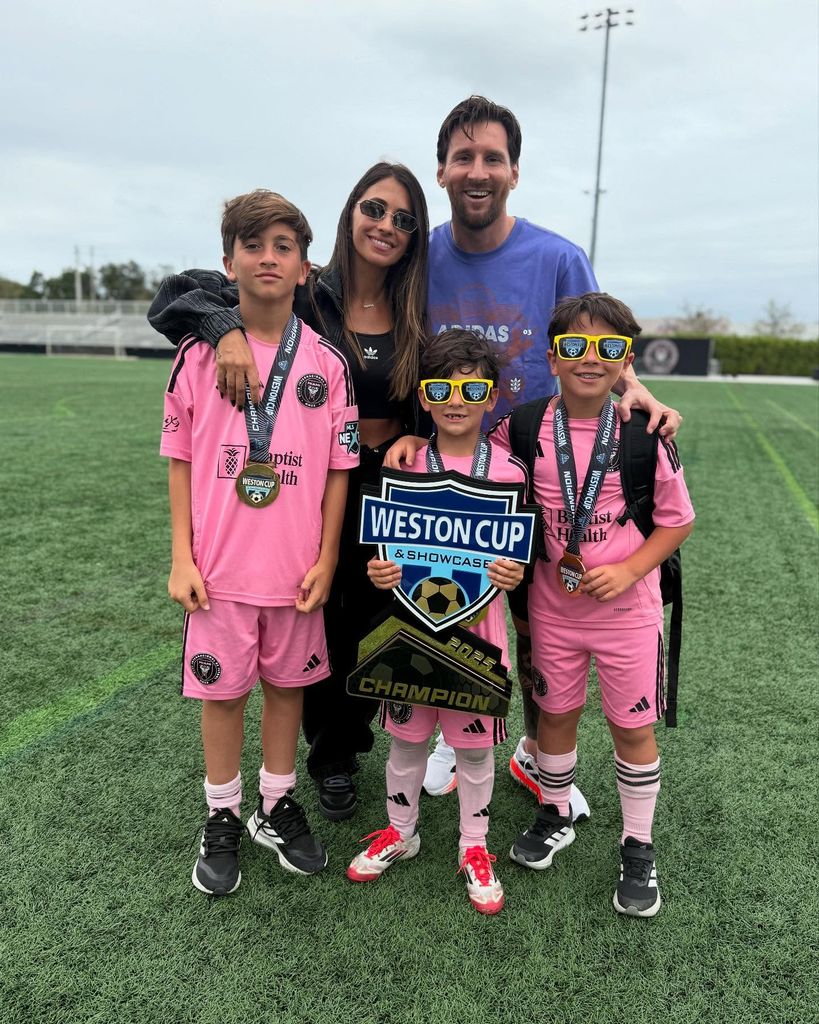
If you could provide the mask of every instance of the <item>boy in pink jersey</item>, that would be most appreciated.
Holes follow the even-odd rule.
[[[244,708],[251,690],[262,680],[262,757],[258,808],[246,825],[253,840],[274,850],[285,870],[313,875],[328,863],[323,846],[311,833],[303,810],[291,795],[295,784],[295,756],[304,687],[327,677],[328,669],[321,607],[326,601],[336,563],[349,469],[358,463],[357,411],[345,358],[291,313],[295,286],[304,283],[310,266],[305,257],[312,235],[303,213],[276,193],[258,190],[227,202],[222,221],[224,263],[229,279],[238,283],[240,307],[249,342],[267,387],[258,407],[247,401],[243,415],[230,408],[214,386],[216,355],[210,346],[194,338],[180,344],[166,392],[161,454],[168,456],[173,555],[168,594],[186,609],[183,642],[183,695],[202,700],[202,737],[207,775],[204,786],[209,812],[191,881],[197,889],[216,896],[235,891],[241,880],[238,857],[242,834],[240,765]]]
[[[353,859],[346,873],[350,880],[360,882],[375,880],[395,861],[415,857],[421,844],[417,826],[420,793],[426,769],[428,742],[439,723],[446,740],[456,751],[460,813],[459,866],[465,876],[469,900],[480,913],[493,914],[502,910],[504,893],[492,867],[495,857],[487,852],[488,812],[494,781],[493,747],[506,739],[505,720],[486,716],[473,717],[465,712],[384,701],[380,721],[393,737],[386,767],[388,827],[368,835],[369,847]],[[480,431],[483,414],[495,407],[500,364],[489,342],[469,330],[448,330],[431,341],[422,353],[419,401],[431,415],[437,431],[427,446],[419,449],[410,472],[435,472],[454,470],[468,476],[506,483],[526,483],[526,470],[517,459],[491,444]],[[503,602],[495,599],[488,605],[485,617],[468,628],[501,649],[503,664],[510,664]],[[491,565],[487,572],[493,585],[508,592],[523,579],[523,565],[501,558]],[[400,584],[401,570],[394,562],[371,559],[367,572],[377,588],[390,590]]]
[[[692,531],[694,517],[675,444],[660,437],[655,477],[653,531],[646,540],[630,517],[618,523],[626,508],[619,463],[619,420],[608,396],[616,380],[633,359],[631,344],[640,329],[628,307],[604,293],[590,293],[558,303],[549,327],[551,368],[562,391],[547,407],[540,426],[533,484],[536,501],[544,508],[547,561],[538,561],[528,595],[535,700],[540,709],[537,759],[543,797],[534,824],[518,836],[509,854],[513,860],[534,869],[550,867],[555,853],[574,841],[569,793],[575,772],[577,726],[584,705],[591,656],[595,656],[603,707],[614,742],[616,771],[623,816],[620,877],[613,899],[617,912],[650,918],[661,908],[651,830],[660,781],[660,767],[653,727],[665,708],[663,618],[658,567]],[[509,416],[489,432],[496,443],[509,447]]]

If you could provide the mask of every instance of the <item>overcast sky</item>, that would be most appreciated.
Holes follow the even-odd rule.
[[[602,10],[578,0],[201,0],[197,3],[151,0],[129,5],[87,0],[64,5],[28,0],[7,10],[3,18],[0,153],[0,275],[27,282],[33,268],[52,276],[94,247],[96,264],[134,259],[147,267],[219,264],[219,211],[223,199],[261,185],[282,192],[306,211],[317,239],[310,254],[319,263],[329,254],[340,209],[356,178],[377,159],[402,160],[414,170],[426,190],[433,224],[449,218],[445,193],[435,185],[435,143],[440,122],[455,103],[476,91],[512,108],[523,126],[520,186],[511,196],[509,209],[589,248],[604,32],[578,32],[580,14]],[[686,302],[711,308],[741,323],[755,320],[768,299],[787,304],[801,321],[819,320],[817,229],[817,5],[815,0],[636,0],[633,26],[612,30],[596,267],[599,282],[647,317],[674,314]]]

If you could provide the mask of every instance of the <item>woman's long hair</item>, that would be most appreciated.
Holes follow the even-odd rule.
[[[351,226],[353,209],[367,189],[386,178],[393,178],[407,189],[418,228],[411,236],[407,250],[400,260],[386,271],[385,289],[391,309],[395,349],[395,358],[390,378],[390,399],[404,400],[412,394],[417,386],[420,349],[427,333],[427,265],[429,224],[427,206],[423,191],[417,179],[407,167],[399,163],[379,162],[366,171],[351,192],[340,215],[334,249],[326,269],[336,271],[340,277],[343,306],[352,291],[354,256]],[[344,322],[343,333],[346,343],[362,368],[366,367],[362,347],[355,334]]]

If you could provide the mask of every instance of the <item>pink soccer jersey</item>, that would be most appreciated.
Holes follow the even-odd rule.
[[[193,556],[211,598],[263,606],[292,606],[306,571],[316,563],[320,549],[322,522],[321,508],[328,470],[348,470],[359,463],[358,417],[348,365],[342,353],[302,323],[299,347],[287,381],[271,441],[272,462],[280,476],[281,490],[270,506],[255,508],[242,504],[235,490],[236,478],[249,459],[249,444],[245,418],[216,390],[215,351],[199,338],[180,343],[165,396],[160,454],[191,462]],[[263,384],[267,380],[279,348],[247,336]]]
[[[487,613],[483,620],[468,628],[478,636],[500,648],[503,655],[502,660],[504,665],[509,667],[509,658],[508,639],[505,615],[505,603],[499,594],[487,607]],[[526,483],[526,470],[521,462],[501,447],[490,443],[491,454],[488,480],[496,482],[522,484]],[[455,457],[439,454],[445,469],[459,472],[468,477],[472,466],[472,456],[462,457]],[[413,465],[403,467],[407,472],[426,473],[426,445],[417,451]]]
[[[622,628],[663,622],[658,567],[612,601],[600,602],[583,594],[573,597],[567,595],[557,580],[556,567],[566,547],[570,535],[559,481],[553,434],[553,411],[551,402],[543,418],[538,438],[539,444],[534,473],[534,498],[544,509],[548,562],[538,561],[529,595],[529,611],[545,621],[564,623],[568,620],[581,620],[585,623],[616,624]],[[644,537],[630,518],[622,527],[615,520],[625,512],[625,500],[620,478],[619,445],[620,421],[617,417],[617,436],[592,522],[580,539],[580,556],[586,569],[624,561],[644,543]],[[654,525],[673,528],[693,522],[694,512],[687,490],[676,446],[660,438],[655,479]],[[598,423],[598,419],[570,419],[569,424],[576,468],[578,491],[582,488],[592,451]],[[490,440],[509,451],[509,424],[507,416],[493,428]]]

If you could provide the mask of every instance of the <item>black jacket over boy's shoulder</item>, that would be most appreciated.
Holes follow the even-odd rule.
[[[244,329],[239,308],[238,288],[222,272],[196,269],[164,278],[148,312],[148,321],[154,329],[176,346],[186,336],[194,334],[215,347],[223,335],[234,329]],[[311,327],[339,347],[344,348],[341,290],[337,275],[329,271],[311,271],[307,284],[296,288],[294,299],[294,313]]]

